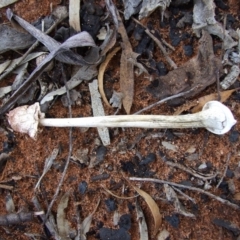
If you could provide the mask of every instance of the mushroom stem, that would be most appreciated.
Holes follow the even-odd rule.
[[[44,118],[42,112],[41,114],[39,103],[29,106],[23,106],[10,111],[8,115],[8,120],[13,130],[28,133],[33,139],[36,135],[38,125],[56,127],[126,127],[149,128],[198,128],[203,127],[215,134],[223,134],[229,131],[236,122],[230,109],[218,101],[210,101],[204,105],[203,110],[199,113],[175,116],[153,115],[133,115],[92,117],[78,118],[66,118],[58,119],[54,118],[50,119]]]
[[[39,124],[44,126],[61,127],[126,127],[149,128],[198,128],[202,127],[206,128],[210,131],[217,134],[223,134],[230,130],[230,129],[236,122],[230,110],[226,106],[219,102],[215,101],[212,101],[207,103],[204,107],[203,111],[193,114],[182,115],[176,116],[152,115],[126,115],[94,117],[78,118],[47,119],[40,119]]]

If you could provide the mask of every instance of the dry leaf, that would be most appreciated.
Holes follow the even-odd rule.
[[[44,70],[48,65],[51,60],[55,57],[60,55],[63,56],[63,53],[59,53],[64,51],[64,53],[68,52],[69,53],[67,50],[73,47],[73,48],[79,46],[92,46],[92,47],[96,46],[91,36],[86,32],[82,32],[73,36],[68,39],[62,44],[61,45],[57,44],[57,46],[53,43],[55,46],[51,49],[55,48],[54,49],[41,63],[31,74],[28,78],[21,86],[18,90],[16,90],[9,100],[0,108],[0,115],[8,111],[28,90],[31,86],[32,82],[38,78],[43,72]],[[85,60],[84,60],[82,56],[78,55],[76,59],[74,55],[68,55],[64,56],[64,61],[70,58],[71,58],[71,62],[75,65],[87,65]],[[49,40],[44,38],[46,42],[47,41]],[[9,14],[11,15],[11,11],[10,10]],[[43,34],[42,31],[41,34]]]
[[[81,31],[80,24],[80,1],[78,0],[70,0],[69,3],[69,23],[70,27],[72,27],[76,32],[80,32]]]
[[[0,90],[0,98],[4,97],[5,95],[12,91],[12,87],[10,86],[6,86],[8,87],[1,87]]]
[[[0,74],[2,74],[9,65],[10,65],[11,61],[12,60],[6,60],[6,61],[0,64]]]
[[[224,49],[230,49],[238,44],[235,42],[229,34],[229,31],[223,28],[223,25],[216,21],[215,18],[215,8],[216,6],[213,0],[195,0],[194,3],[193,14],[193,18],[194,22],[192,26],[193,30],[196,34],[198,37],[200,34],[201,29],[206,29],[209,33],[217,36],[223,40],[223,45]]]
[[[119,199],[126,199],[124,200],[128,199],[132,199],[138,197],[138,195],[131,197],[122,197],[117,195],[113,193],[109,190],[102,186],[102,187],[106,192],[115,197]]]
[[[66,218],[65,213],[65,209],[67,208],[68,204],[69,197],[70,193],[68,192],[62,196],[62,197],[59,204],[58,203],[57,214],[57,225],[60,237],[65,240],[70,240],[69,233],[69,223]]]
[[[39,186],[42,179],[47,172],[48,172],[52,165],[58,154],[59,150],[58,148],[55,148],[52,152],[50,156],[46,158],[44,167],[43,172],[36,185],[34,189],[36,190]]]
[[[178,152],[178,146],[170,143],[171,142],[163,141],[162,140],[162,144],[166,149],[176,152]]]
[[[173,202],[174,208],[175,206],[175,211],[178,213],[187,217],[195,218],[195,215],[185,210],[185,209],[179,200],[176,193],[173,189],[173,188],[168,185],[169,184],[164,184],[164,191],[166,195],[167,199],[169,202]]]
[[[170,239],[170,233],[165,229],[163,230],[158,234],[157,239],[158,240],[165,240]]]
[[[0,8],[2,8],[14,3],[18,1],[19,0],[1,0],[0,3]]]
[[[240,201],[240,192],[236,193],[235,193],[233,197],[234,199],[235,200]]]
[[[115,49],[108,54],[106,58],[101,64],[99,68],[98,81],[99,91],[103,100],[108,107],[112,107],[111,106],[108,101],[105,94],[103,84],[103,78],[105,70],[109,62],[114,56],[121,48],[120,47],[116,47]]]
[[[203,91],[206,87],[210,85],[216,81],[216,72],[221,68],[222,64],[220,59],[214,55],[213,48],[213,43],[212,38],[207,31],[203,31],[202,37],[199,41],[199,45],[198,54],[187,62],[181,66],[169,72],[167,75],[160,77],[146,88],[151,93],[157,98],[162,99],[191,89],[193,90],[188,93],[183,97],[188,98],[194,96],[198,93]],[[158,85],[156,88],[156,84]]]
[[[190,102],[186,102],[186,103],[182,105],[177,108],[173,115],[179,115],[185,111],[189,111],[190,109],[198,104],[198,101],[196,100],[194,100]]]
[[[140,240],[146,240],[150,239],[148,237],[148,229],[145,218],[144,214],[137,200],[136,201],[136,208],[137,218],[139,226],[140,238]]]
[[[154,11],[159,7],[161,8],[162,16],[163,19],[163,13],[168,6],[170,5],[171,1],[172,0],[143,0],[141,9],[139,13],[139,18],[140,20],[145,17],[147,17]]]
[[[140,195],[143,197],[147,204],[150,209],[153,216],[155,225],[154,230],[154,234],[155,236],[158,232],[162,222],[162,215],[160,213],[159,207],[150,195],[144,191],[132,185],[131,185],[138,193]]]
[[[112,103],[112,107],[116,108],[121,109],[122,103],[123,94],[121,92],[117,92],[113,90],[113,93],[111,98],[109,102],[110,102],[111,105]]]
[[[217,100],[218,98],[218,94],[216,93],[212,93],[214,94],[207,95],[198,99],[198,105],[196,106],[192,109],[192,113],[195,113],[201,111],[202,107],[208,102],[213,100]],[[231,89],[233,90],[229,90],[221,92],[220,91],[221,102],[225,102],[232,94],[232,93],[236,91],[238,89]]]
[[[93,111],[93,115],[96,116],[105,116],[104,109],[102,104],[100,95],[98,91],[98,82],[97,80],[93,80],[93,82],[89,84],[90,93],[91,97],[91,103]],[[104,146],[106,146],[110,144],[110,139],[109,132],[107,127],[98,127],[97,129],[100,137]]]
[[[92,67],[84,66],[83,66],[76,72],[71,79],[67,81],[67,86],[68,90],[70,90],[74,88],[80,84],[83,80],[88,81],[90,80],[97,75],[97,71],[96,66],[90,66]],[[44,96],[45,97],[41,100],[40,105],[44,104],[46,102],[53,100],[54,96],[63,95],[65,92],[66,94],[66,87],[64,86],[60,88],[51,92]]]
[[[15,211],[15,207],[12,196],[11,196],[10,192],[8,192],[5,199],[6,199],[6,209],[8,213],[14,213]]]
[[[90,227],[92,222],[93,215],[96,211],[99,205],[100,201],[100,199],[99,199],[95,208],[93,212],[88,216],[84,219],[81,225],[81,229],[80,238],[81,240],[85,240],[87,239],[86,237],[86,233],[89,232]]]
[[[139,13],[141,6],[142,0],[123,0],[124,8],[124,16],[125,20],[129,20],[132,15]]]
[[[136,62],[136,59],[138,55],[132,51],[132,47],[129,41],[127,33],[121,18],[119,14],[111,0],[107,0],[106,3],[109,10],[112,16],[115,26],[118,30],[119,34],[121,35],[122,41],[121,45],[122,47],[122,51],[120,63],[120,90],[123,94],[123,106],[128,115],[129,114],[130,114],[131,107],[133,102],[134,88],[134,62]]]
[[[238,65],[233,65],[231,68],[229,73],[228,74],[220,84],[221,88],[225,90],[229,88],[238,78],[240,71],[240,69]]]

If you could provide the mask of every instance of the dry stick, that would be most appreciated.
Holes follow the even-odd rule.
[[[24,222],[32,221],[33,220],[35,216],[42,215],[43,213],[43,211],[39,211],[41,212],[28,212],[12,213],[5,215],[0,215],[0,224],[1,226],[5,226],[17,224],[20,224]]]
[[[57,188],[53,197],[53,198],[50,203],[46,214],[45,221],[46,221],[48,217],[52,207],[55,201],[58,196],[59,192],[64,180],[66,173],[68,169],[68,166],[70,162],[70,159],[72,155],[72,127],[70,127],[69,130],[69,151],[66,163],[60,180]],[[69,90],[67,84],[65,72],[63,66],[63,64],[61,64],[62,73],[66,90],[68,102],[69,118],[72,118],[72,115],[71,104]]]
[[[5,72],[5,73],[0,76],[0,80],[4,79],[7,75],[8,75],[21,64],[24,59],[38,46],[40,42],[38,41],[36,41],[24,54],[11,68],[10,71]],[[63,18],[62,18],[58,20],[54,23],[53,24],[45,33],[45,34],[49,34],[52,30],[54,30],[57,25],[62,21],[65,19]]]
[[[53,225],[53,223],[48,220],[45,223],[46,228],[47,228],[50,233],[56,240],[60,239],[60,236],[59,238],[58,233],[56,228],[57,227]],[[42,207],[41,207],[39,202],[36,196],[35,195],[32,199],[32,201],[35,207],[38,211],[41,211],[42,209]],[[44,214],[39,216],[41,219],[43,223],[45,219],[46,219]]]
[[[205,180],[207,180],[215,178],[218,174],[219,173],[216,173],[213,175],[206,176],[198,174],[197,172],[194,172],[194,170],[188,168],[181,164],[172,162],[170,161],[165,161],[163,162],[170,166],[178,168],[198,178]]]
[[[189,93],[194,89],[196,88],[196,86],[187,91],[179,93],[175,95],[170,96],[161,100],[146,107],[140,110],[133,114],[134,115],[136,115],[148,110],[154,107],[167,101],[170,100],[174,99],[178,97],[181,97]]]
[[[145,31],[149,37],[151,37],[155,42],[161,50],[163,54],[167,61],[173,69],[177,69],[177,65],[175,63],[169,56],[165,49],[161,43],[149,30],[150,29],[146,29]]]
[[[144,28],[145,28],[145,31],[148,36],[153,39],[153,40],[158,46],[162,52],[167,61],[173,69],[177,69],[177,65],[174,62],[169,56],[162,44],[149,30],[148,28],[147,28],[140,22],[136,19],[132,17],[133,20]]]
[[[173,186],[190,190],[198,192],[206,195],[228,206],[234,208],[232,209],[240,210],[240,206],[239,206],[236,204],[230,202],[230,201],[223,199],[222,198],[217,196],[202,189],[194,187],[184,185],[167,181],[158,179],[148,178],[144,178],[130,177],[129,180],[134,181],[144,181],[157,183],[164,184],[168,184],[172,186]]]
[[[14,189],[13,188],[13,186],[6,185],[4,184],[0,184],[0,188],[10,190]]]
[[[226,166],[223,174],[221,178],[216,187],[217,189],[219,187],[223,180],[226,175],[226,174],[229,164],[231,157],[231,153],[228,153],[227,157]]]
[[[173,189],[179,193],[185,198],[188,200],[192,201],[195,205],[196,203],[195,199],[192,198],[183,192],[179,189],[173,186],[172,187]]]
[[[223,40],[221,48],[220,58],[222,61],[224,49],[225,33],[226,25],[227,16],[225,13],[223,24]],[[217,82],[216,80],[217,85],[218,101],[221,101],[220,86],[219,72],[219,68],[216,72],[216,74]]]

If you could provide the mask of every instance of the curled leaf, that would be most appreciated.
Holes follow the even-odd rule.
[[[108,101],[105,94],[103,84],[103,77],[107,66],[109,62],[114,56],[114,55],[122,48],[118,47],[116,48],[108,54],[106,58],[101,64],[99,68],[98,80],[99,90],[100,93],[103,100],[108,107],[112,107],[111,106]]]
[[[149,208],[150,209],[154,219],[155,224],[154,231],[154,235],[156,235],[159,230],[160,227],[162,222],[162,215],[160,213],[159,207],[150,195],[144,191],[132,185],[132,186],[139,195],[143,197],[147,204]]]
[[[217,100],[218,98],[218,94],[216,93],[212,93],[214,94],[210,94],[202,97],[198,99],[198,103],[192,110],[193,114],[194,113],[201,111],[202,107],[208,102],[213,100]],[[222,102],[225,102],[232,94],[232,93],[236,91],[238,89],[231,89],[233,90],[229,90],[221,92],[220,93],[220,99],[221,97],[220,101]]]
[[[138,195],[131,197],[122,197],[115,194],[108,189],[106,189],[106,188],[102,186],[102,187],[106,192],[115,197],[119,199],[126,199],[124,200],[129,199],[136,198]]]
[[[69,195],[70,193],[68,192],[64,194],[61,199],[57,209],[57,225],[60,237],[62,238],[60,239],[70,240],[69,233],[69,223],[66,218],[65,213],[65,209],[66,209],[68,205]]]
[[[150,239],[148,237],[148,229],[145,218],[144,214],[137,200],[136,201],[136,206],[137,218],[139,226],[140,238],[140,240],[146,240]]]

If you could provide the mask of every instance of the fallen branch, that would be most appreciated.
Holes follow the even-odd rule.
[[[221,178],[216,187],[216,188],[220,188],[219,187],[223,180],[226,175],[226,174],[229,164],[231,157],[231,153],[228,153],[227,158],[225,169]]]
[[[16,224],[20,224],[24,222],[28,222],[33,220],[35,216],[37,216],[43,214],[43,211],[39,211],[41,212],[28,212],[12,213],[5,215],[0,215],[0,225],[3,226],[7,226]]]
[[[195,170],[187,168],[187,167],[181,164],[172,162],[170,161],[164,161],[164,164],[165,162],[168,166],[175,167],[184,171],[194,176],[203,180],[207,180],[215,178],[218,174],[219,173],[216,173],[212,175],[200,175],[199,173],[195,172]]]
[[[162,52],[164,56],[169,64],[173,69],[177,69],[177,65],[175,63],[169,56],[167,52],[160,41],[150,32],[148,28],[147,28],[140,22],[136,19],[132,17],[132,18],[136,23],[140,25],[144,28],[147,35],[155,42]],[[168,47],[172,49],[172,47],[168,44]],[[164,41],[164,42],[166,46],[167,42]]]
[[[180,184],[163,180],[150,178],[144,178],[130,177],[129,180],[134,181],[141,181],[152,182],[162,184],[167,184],[173,186],[190,190],[198,192],[206,195],[230,207],[237,210],[240,210],[240,206],[220,197],[217,196],[202,189],[185,185]]]
[[[168,101],[176,98],[181,97],[191,92],[195,87],[191,88],[190,90],[176,94],[165,98],[160,100],[159,101],[148,106],[140,110],[133,114],[134,115],[136,115],[148,110],[149,110],[154,107],[160,104],[164,103]]]

